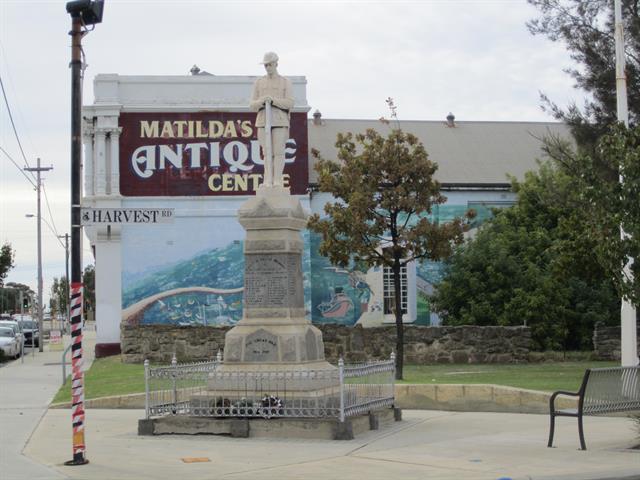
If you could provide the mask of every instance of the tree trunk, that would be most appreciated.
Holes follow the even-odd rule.
[[[394,309],[396,325],[396,334],[397,338],[396,345],[396,369],[395,376],[396,380],[403,380],[404,339],[404,337],[401,286],[401,272],[400,259],[395,257],[392,269],[393,273],[394,293],[394,299],[395,307]]]

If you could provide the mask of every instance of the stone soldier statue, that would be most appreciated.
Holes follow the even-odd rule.
[[[253,111],[257,111],[256,126],[258,130],[258,139],[262,149],[264,161],[264,180],[263,185],[267,187],[283,187],[283,173],[285,162],[285,144],[289,137],[289,124],[290,112],[294,104],[291,81],[279,75],[277,69],[279,57],[275,52],[267,52],[264,56],[262,63],[265,68],[267,75],[257,79],[254,85],[250,107]]]

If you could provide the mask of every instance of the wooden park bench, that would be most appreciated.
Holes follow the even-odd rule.
[[[578,418],[578,426],[581,449],[586,450],[583,427],[583,415],[591,415],[621,412],[640,411],[640,366],[633,367],[619,367],[592,369],[587,369],[584,375],[581,386],[578,392],[557,391],[550,396],[550,427],[548,447],[552,447],[555,427],[555,418],[559,416],[574,417]],[[555,409],[555,398],[560,395],[578,397],[577,409]]]

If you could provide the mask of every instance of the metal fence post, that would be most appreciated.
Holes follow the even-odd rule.
[[[145,413],[146,419],[150,419],[150,402],[149,379],[149,360],[145,358],[144,365],[145,389]]]
[[[175,353],[174,354],[172,358],[171,365],[173,370],[172,374],[173,388],[173,414],[177,413],[177,359]]]
[[[395,361],[396,355],[395,357],[395,352],[392,351],[391,355],[390,356],[390,360],[393,367],[391,370],[391,394],[393,398],[395,404],[395,384],[396,372]]]
[[[344,374],[344,361],[341,356],[338,363],[339,374],[340,392],[340,406],[339,419],[341,423],[345,420],[345,397]]]
[[[66,355],[69,351],[71,348],[73,344],[71,344],[63,351],[61,360],[62,368],[62,385],[66,385],[66,376],[67,378],[66,371]]]

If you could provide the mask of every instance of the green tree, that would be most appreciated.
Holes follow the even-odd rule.
[[[85,319],[88,311],[95,311],[95,265],[87,265],[83,272],[83,281],[84,291],[83,300],[83,307]]]
[[[624,127],[617,126],[614,24],[613,0],[527,0],[540,11],[540,17],[527,23],[531,32],[564,43],[579,67],[566,70],[576,81],[576,86],[592,95],[581,110],[575,104],[564,110],[543,96],[545,104],[557,118],[569,123],[577,143],[578,152],[560,147],[555,139],[548,139],[547,147],[556,164],[575,179],[575,188],[581,192],[579,208],[592,213],[587,219],[590,228],[586,233],[594,244],[593,252],[622,295],[638,307],[638,282],[623,273],[623,266],[628,258],[638,258],[638,246],[637,185],[640,180],[638,176],[637,128],[626,131]],[[629,118],[631,126],[638,125],[640,118],[640,2],[636,0],[621,0],[625,36],[625,55]],[[620,225],[628,235],[622,240],[619,233]],[[623,185],[618,182],[620,173],[626,179]]]
[[[20,283],[8,282],[4,287],[0,287],[0,312],[12,312],[16,313],[21,311],[20,304],[20,293],[22,290],[23,306],[26,313],[33,307],[32,299],[35,297],[35,292],[28,286]]]
[[[540,164],[539,171],[527,173],[523,182],[511,181],[518,198],[514,207],[495,211],[496,216],[481,227],[475,237],[460,247],[448,261],[448,273],[438,287],[432,302],[442,314],[445,324],[508,325],[526,325],[531,328],[533,340],[538,349],[590,349],[593,326],[598,320],[615,325],[619,308],[619,302],[612,283],[603,269],[592,255],[597,243],[589,233],[589,211],[579,208],[580,200],[575,187],[576,179],[560,170],[550,162]]]
[[[54,276],[50,294],[50,309],[58,314],[66,314],[67,308],[68,282],[65,276],[63,276],[59,279]]]
[[[564,70],[574,78],[576,87],[590,94],[590,98],[580,107],[574,103],[564,110],[543,94],[543,104],[555,117],[569,124],[580,147],[592,149],[599,139],[616,120],[616,86],[613,0],[527,0],[541,12],[539,17],[526,24],[533,35],[543,35],[555,42],[563,43],[578,66]],[[625,53],[630,122],[637,125],[640,114],[640,2],[636,0],[622,0],[622,14],[625,32]]]
[[[2,287],[7,276],[9,271],[14,267],[14,263],[15,253],[10,243],[6,242],[0,248],[0,287]]]
[[[595,246],[594,251],[601,264],[618,289],[619,293],[636,307],[640,307],[640,263],[636,260],[626,273],[623,268],[629,260],[640,258],[640,127],[629,128],[619,124],[612,127],[610,133],[601,138],[594,153],[590,155],[584,154],[575,156],[575,160],[580,172],[579,177],[582,204],[589,212],[587,223],[589,228],[587,233]],[[600,165],[604,165],[612,169],[618,169],[624,181],[610,181],[600,174]],[[626,234],[621,236],[621,228]]]
[[[403,379],[404,334],[401,304],[401,268],[411,261],[424,259],[439,260],[451,254],[454,245],[463,240],[464,221],[459,219],[447,224],[438,224],[427,219],[433,205],[445,203],[446,199],[441,193],[439,183],[432,178],[438,166],[430,161],[424,147],[414,135],[395,129],[386,138],[370,128],[365,134],[339,134],[336,142],[338,162],[322,159],[317,162],[319,190],[332,194],[336,201],[327,203],[324,208],[325,218],[313,214],[308,227],[322,236],[319,252],[336,265],[347,266],[351,261],[360,262],[368,267],[383,266],[392,269],[394,289],[394,309],[397,336],[396,351],[396,378]]]

